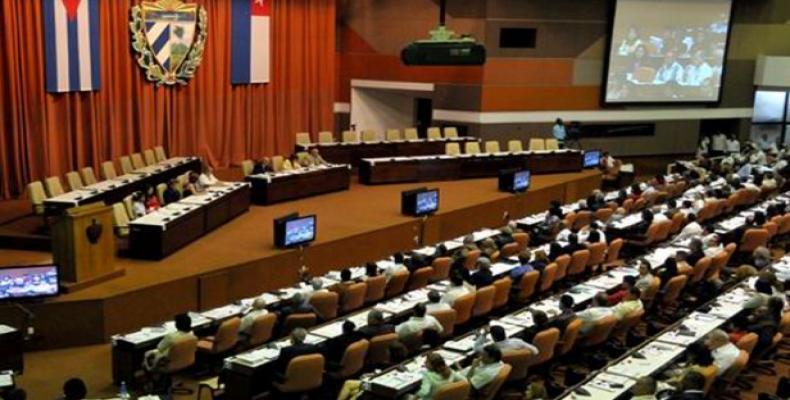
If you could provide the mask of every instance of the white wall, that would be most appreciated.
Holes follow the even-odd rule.
[[[369,88],[351,88],[351,124],[356,126],[356,131],[369,130],[375,130],[383,139],[386,129],[403,129],[414,125],[414,98],[411,94],[388,90]]]

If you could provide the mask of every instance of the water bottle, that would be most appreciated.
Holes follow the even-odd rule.
[[[119,393],[119,397],[120,399],[125,400],[130,399],[130,395],[125,381],[122,381],[120,387]]]

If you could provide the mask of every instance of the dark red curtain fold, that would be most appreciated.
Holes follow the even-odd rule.
[[[43,34],[40,0],[0,0],[0,196],[8,197],[20,194],[27,182],[90,165],[96,167],[103,161],[162,144],[171,154],[200,155],[217,167],[237,164],[244,159],[293,151],[294,132],[332,130],[335,71],[335,0],[273,0],[271,59],[271,83],[264,85],[230,85],[231,42],[231,0],[205,0],[195,1],[206,8],[208,16],[208,36],[203,60],[195,76],[187,86],[157,88],[146,80],[130,44],[131,38],[128,25],[131,6],[140,2],[135,0],[100,0],[101,46],[101,90],[92,92],[52,94],[45,93]]]

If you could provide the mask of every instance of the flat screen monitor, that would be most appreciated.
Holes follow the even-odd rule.
[[[33,299],[57,296],[59,293],[59,273],[57,265],[36,265],[32,266],[22,266],[0,267],[0,301],[21,301]]]
[[[415,214],[419,216],[426,215],[434,213],[438,210],[439,206],[439,189],[433,189],[417,193],[416,197],[415,210]]]
[[[528,170],[505,170],[500,172],[499,181],[499,191],[515,193],[527,191],[530,185],[531,179],[531,172]]]
[[[601,160],[601,151],[599,150],[584,151],[583,162],[583,168],[596,168],[600,166]]]
[[[316,236],[316,215],[309,215],[286,221],[284,225],[284,247],[293,247],[302,245],[314,241]]]

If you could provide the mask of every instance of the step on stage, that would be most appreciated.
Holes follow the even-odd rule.
[[[429,183],[370,186],[352,184],[351,190],[265,207],[256,207],[161,261],[119,259],[118,263],[127,270],[125,276],[39,303],[25,305],[36,315],[33,321],[36,333],[32,348],[56,348],[109,342],[110,335],[136,330],[143,326],[171,319],[176,313],[208,309],[296,283],[300,266],[305,265],[316,275],[332,270],[383,258],[393,253],[454,238],[479,228],[502,226],[505,215],[515,218],[545,210],[553,199],[566,203],[585,197],[594,189],[600,187],[601,173],[594,170],[575,173],[533,176],[530,191],[519,195],[498,192],[496,178]],[[303,250],[280,250],[273,248],[272,219],[292,212],[317,215],[318,227],[317,241]],[[423,220],[400,215],[400,192],[422,186],[441,189],[440,212]],[[51,253],[40,251],[0,250],[0,265],[43,263],[51,260]],[[3,305],[0,309],[0,322],[26,327],[26,316],[14,307]]]

